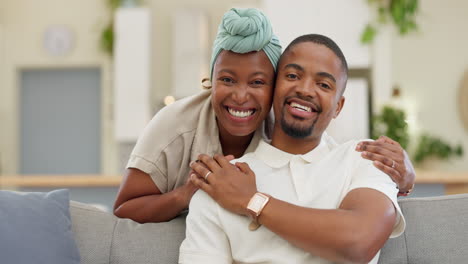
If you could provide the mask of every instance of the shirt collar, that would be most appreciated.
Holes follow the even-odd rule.
[[[265,163],[269,166],[273,168],[280,168],[286,165],[290,162],[293,157],[298,156],[303,159],[307,163],[312,163],[318,161],[325,156],[325,154],[329,152],[332,146],[336,144],[331,137],[324,133],[318,146],[309,152],[305,154],[301,155],[297,155],[285,152],[271,145],[264,141],[260,142],[258,147],[255,152],[256,156]]]

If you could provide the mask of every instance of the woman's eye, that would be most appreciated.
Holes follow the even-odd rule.
[[[266,83],[264,81],[260,80],[256,80],[251,83],[256,86],[264,85]]]
[[[232,83],[235,81],[231,78],[227,77],[224,77],[220,79],[222,82],[228,83]]]
[[[289,79],[295,80],[299,78],[298,77],[296,74],[290,73],[285,76]]]

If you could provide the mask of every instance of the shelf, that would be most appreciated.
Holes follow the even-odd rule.
[[[117,187],[121,184],[122,176],[100,175],[22,175],[18,175],[16,176],[0,176],[0,188],[5,186],[12,187]],[[416,184],[434,184],[461,185],[468,184],[468,172],[442,172],[436,171],[416,170]]]
[[[122,179],[122,176],[114,176],[92,175],[53,175],[55,176],[47,175],[22,175],[20,176],[0,176],[0,188],[7,187],[77,187],[118,187]]]
[[[448,172],[432,171],[420,170],[416,170],[416,184],[420,183],[425,184],[468,184],[468,172]]]

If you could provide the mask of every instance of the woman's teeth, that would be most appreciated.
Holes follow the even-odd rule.
[[[293,102],[289,105],[292,107],[302,111],[311,112],[311,108],[307,106],[304,106],[294,102]]]
[[[244,118],[252,115],[254,111],[253,110],[241,111],[236,110],[229,108],[228,107],[228,112],[232,115],[236,117]]]

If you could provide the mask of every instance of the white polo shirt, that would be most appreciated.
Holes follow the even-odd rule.
[[[399,236],[404,230],[405,222],[397,201],[397,188],[395,183],[385,174],[374,167],[371,162],[362,158],[355,148],[359,141],[353,141],[338,145],[325,133],[318,147],[304,155],[294,155],[279,150],[262,140],[255,152],[247,154],[237,161],[247,162],[256,175],[256,182],[258,190],[290,203],[305,207],[321,209],[334,209],[338,208],[345,196],[352,190],[358,188],[371,188],[379,191],[386,195],[393,203],[397,211],[397,219],[391,237]],[[191,200],[189,213],[187,220],[186,238],[181,245],[179,263],[201,263],[205,264],[240,263],[298,263],[332,263],[304,251],[296,247],[263,226],[253,232],[248,229],[250,221],[247,217],[234,214],[222,208],[203,191],[198,191]],[[378,253],[371,263],[378,263]]]

